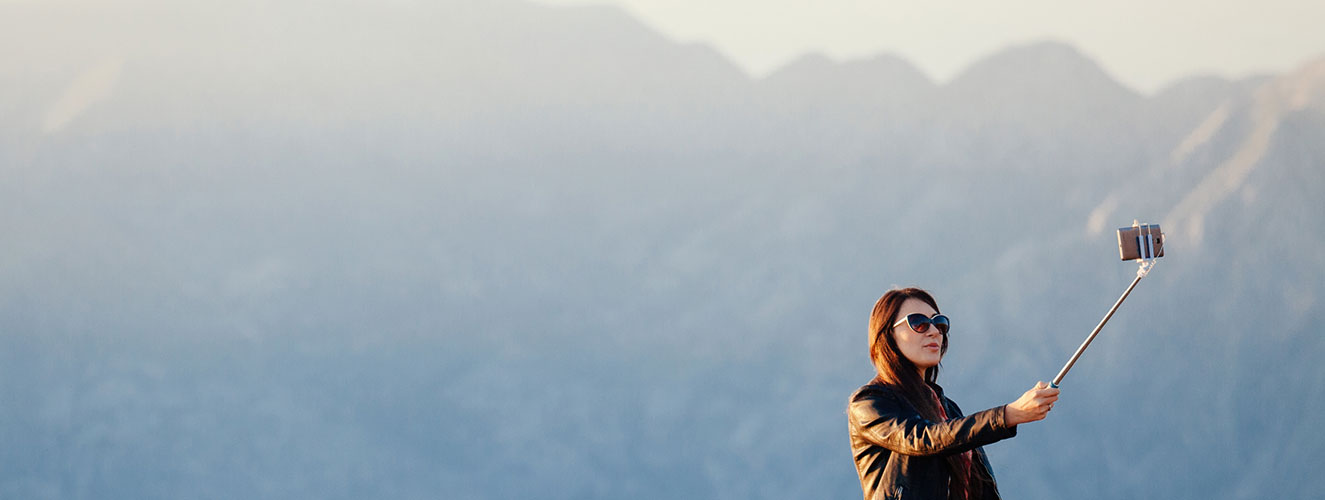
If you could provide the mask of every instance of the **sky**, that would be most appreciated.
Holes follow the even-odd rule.
[[[903,56],[938,82],[948,81],[973,61],[1013,45],[1052,39],[1074,45],[1122,83],[1142,92],[1151,93],[1178,79],[1198,75],[1214,75],[1233,79],[1266,73],[1285,73],[1308,61],[1325,56],[1325,0],[1164,0],[1115,0],[1108,2],[1066,2],[1059,0],[961,1],[947,0],[905,1],[867,0],[537,0],[548,5],[617,5],[676,41],[709,43],[754,76],[762,76],[807,52],[819,52],[838,60],[865,58],[884,52]]]

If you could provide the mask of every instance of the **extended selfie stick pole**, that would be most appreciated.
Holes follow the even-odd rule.
[[[1155,264],[1155,259],[1162,254],[1162,249],[1155,251],[1157,240],[1148,230],[1143,239],[1141,234],[1138,230],[1137,239],[1138,253],[1143,257],[1136,259],[1141,263],[1135,278],[1107,313],[1051,382],[1051,387],[1058,388],[1061,381],[1116,311],[1121,304],[1125,300],[1142,278],[1144,278]],[[1133,227],[1138,229],[1138,225],[1134,223]]]
[[[1051,387],[1058,388],[1061,381],[1115,312],[1123,301],[1124,301],[1144,275],[1138,271],[1138,274],[1122,295],[1076,351],[1061,370],[1051,382]]]

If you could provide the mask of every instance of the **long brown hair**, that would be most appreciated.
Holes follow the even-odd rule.
[[[926,370],[922,378],[915,364],[900,352],[893,327],[902,304],[913,297],[924,302],[939,312],[936,301],[927,291],[917,288],[890,289],[875,303],[869,322],[870,357],[877,371],[873,383],[887,386],[902,396],[927,420],[941,421],[943,412],[933,390],[927,385],[936,382],[939,370],[937,365]],[[976,498],[980,490],[980,475],[971,467],[970,476],[957,472],[965,470],[960,454],[953,454],[946,458],[950,468],[951,481],[949,491],[949,498]],[[949,343],[948,335],[942,335],[941,354],[946,354]]]

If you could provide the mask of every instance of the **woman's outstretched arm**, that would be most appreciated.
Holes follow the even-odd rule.
[[[1016,435],[1016,425],[1042,419],[1057,398],[1058,391],[1041,382],[1013,403],[975,413],[971,415],[937,422],[922,418],[894,392],[880,387],[865,388],[853,395],[848,411],[853,426],[858,426],[860,436],[866,440],[895,452],[907,455],[932,455],[962,452]]]
[[[1007,423],[1003,406],[944,421],[931,421],[920,416],[897,394],[884,388],[866,388],[853,395],[848,411],[852,426],[857,427],[857,434],[865,440],[900,454],[917,456],[946,454],[963,452],[1016,435],[1016,426]]]

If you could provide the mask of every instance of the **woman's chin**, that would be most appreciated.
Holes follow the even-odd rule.
[[[923,369],[927,369],[938,366],[938,365],[941,360],[941,356],[934,356],[932,357],[928,357],[915,364]]]

